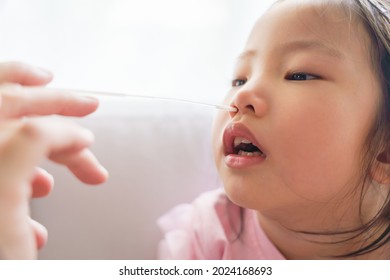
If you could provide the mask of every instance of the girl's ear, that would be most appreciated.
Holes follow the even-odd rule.
[[[383,184],[390,184],[390,152],[386,151],[379,154],[376,159],[376,163],[372,171],[372,176],[374,180],[378,183]]]

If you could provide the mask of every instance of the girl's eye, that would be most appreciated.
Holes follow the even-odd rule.
[[[302,72],[298,72],[294,73],[287,75],[286,79],[288,80],[299,81],[312,80],[317,79],[320,77],[318,76],[309,74]]]
[[[242,79],[234,79],[232,82],[232,87],[238,87],[244,85],[246,82],[246,80]]]

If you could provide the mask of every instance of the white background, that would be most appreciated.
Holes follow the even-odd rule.
[[[269,0],[164,0],[26,0],[0,0],[0,61],[19,60],[47,68],[54,72],[55,76],[52,86],[107,91],[115,91],[158,96],[186,98],[207,102],[220,102],[229,86],[234,59],[242,49],[254,22],[273,1]]]

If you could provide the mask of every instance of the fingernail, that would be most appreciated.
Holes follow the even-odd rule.
[[[90,103],[91,101],[95,103],[99,102],[100,101],[96,98],[91,96],[81,96],[82,99],[87,102]]]
[[[39,67],[37,67],[36,70],[35,69],[37,75],[47,78],[49,78],[53,76],[53,73],[49,70],[45,68]]]
[[[47,171],[48,170],[42,169],[41,169],[44,174],[45,172],[45,174],[50,181],[51,185],[54,185],[54,176]]]
[[[102,173],[102,175],[103,173],[106,179],[109,177],[109,173],[107,169],[101,165],[100,164],[99,168]]]

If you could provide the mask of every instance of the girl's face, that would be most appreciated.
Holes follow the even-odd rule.
[[[233,78],[231,89],[225,101],[238,108],[237,113],[220,112],[216,119],[213,140],[215,161],[227,193],[231,200],[241,206],[258,210],[262,214],[276,219],[286,226],[301,230],[310,224],[311,228],[323,229],[340,222],[341,216],[352,225],[358,223],[359,192],[353,192],[361,177],[363,149],[367,135],[374,122],[380,101],[380,87],[371,61],[368,35],[362,25],[341,9],[335,7],[321,6],[320,1],[286,1],[276,4],[256,23],[243,52],[238,59]],[[338,224],[342,228],[347,224]]]

